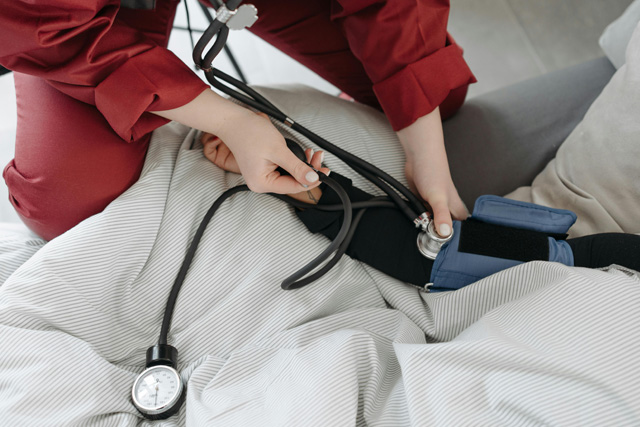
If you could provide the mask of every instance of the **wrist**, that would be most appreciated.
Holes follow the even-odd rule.
[[[303,192],[291,194],[289,196],[297,200],[305,203],[314,204],[318,204],[321,197],[322,197],[323,193],[320,187],[316,187],[309,190]]]
[[[423,157],[426,155],[434,155],[439,156],[444,153],[444,139],[439,109],[438,107],[430,113],[420,118],[410,125],[397,132],[398,137],[408,160]]]
[[[216,131],[216,135],[220,137],[223,141],[228,142],[232,144],[235,139],[233,136],[238,134],[239,130],[251,127],[254,120],[261,118],[250,110],[225,99],[226,105],[223,105],[220,110],[220,114],[215,121]]]

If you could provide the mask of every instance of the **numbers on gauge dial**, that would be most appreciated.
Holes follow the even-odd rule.
[[[139,381],[135,391],[139,403],[148,408],[160,408],[165,406],[174,400],[179,389],[179,380],[174,373],[167,369],[151,369],[143,378]]]

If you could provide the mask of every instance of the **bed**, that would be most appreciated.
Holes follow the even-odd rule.
[[[145,421],[129,401],[132,382],[144,366],[145,350],[156,342],[167,295],[191,239],[206,210],[223,191],[242,182],[241,177],[216,169],[204,158],[194,131],[173,122],[155,132],[140,180],[102,212],[48,243],[20,232],[6,234],[0,242],[0,406],[3,426],[145,426],[277,426],[640,425],[640,370],[637,365],[640,273],[616,266],[599,270],[572,268],[549,262],[532,262],[498,273],[453,293],[425,294],[345,256],[323,279],[298,291],[282,291],[279,282],[326,247],[326,238],[308,233],[289,206],[264,194],[240,193],[226,202],[209,225],[179,297],[169,341],[180,350],[179,370],[187,385],[187,400],[179,414],[165,421]],[[640,174],[636,159],[640,158],[640,32],[638,28],[627,50],[627,62],[617,72],[550,163],[526,186],[514,189],[510,197],[574,209],[582,219],[572,230],[573,236],[602,231],[639,232]],[[262,89],[263,93],[285,111],[296,111],[297,120],[402,180],[403,157],[394,135],[378,112],[306,88]],[[325,161],[330,168],[353,178],[356,185],[374,194],[377,190],[328,153]],[[308,146],[309,142],[281,127],[282,132]],[[575,163],[576,152],[589,152]]]

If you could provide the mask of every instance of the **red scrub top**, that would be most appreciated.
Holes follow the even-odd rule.
[[[97,108],[117,134],[126,141],[134,141],[167,121],[147,112],[172,109],[187,104],[207,87],[191,69],[165,48],[177,0],[157,0],[156,11],[120,10],[120,0],[10,0],[0,7],[0,64],[15,71],[40,77],[59,91]],[[256,0],[260,17],[254,31],[322,76],[336,76],[332,82],[349,94],[350,84],[341,82],[341,75],[349,77],[354,66],[322,60],[332,36],[323,37],[329,23],[348,41],[348,47],[364,69],[377,99],[395,130],[402,129],[439,106],[452,91],[476,81],[462,57],[462,51],[448,36],[446,30],[449,8],[449,0]],[[358,100],[371,104],[377,101],[352,94]],[[325,52],[315,52],[314,37]]]

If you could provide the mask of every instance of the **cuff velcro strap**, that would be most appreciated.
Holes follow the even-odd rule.
[[[546,234],[538,231],[526,230],[486,223],[471,218],[461,223],[461,231],[459,248],[460,252],[525,262],[536,260],[549,260],[549,249],[548,238]]]

